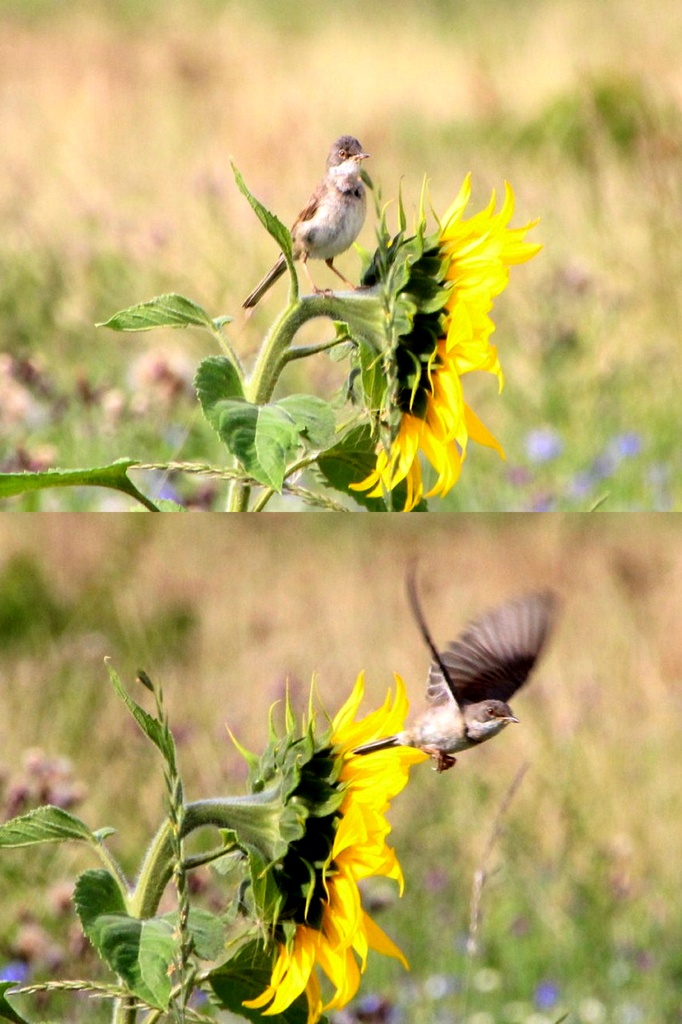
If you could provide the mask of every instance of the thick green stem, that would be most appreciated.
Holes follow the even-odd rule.
[[[115,1006],[111,1024],[136,1024],[137,1016],[137,1012],[132,999],[126,999],[124,1000],[119,1000]]]
[[[210,825],[219,828],[234,830],[237,834],[266,847],[276,842],[279,838],[278,824],[281,813],[281,801],[278,787],[255,795],[198,801],[185,806],[183,818],[182,839],[198,828]],[[156,914],[163,893],[172,875],[173,865],[173,847],[170,821],[165,821],[150,844],[137,880],[135,890],[128,900],[128,913],[143,920]]]
[[[173,849],[171,821],[166,820],[159,829],[147,851],[136,885],[135,890],[129,900],[128,911],[131,916],[143,919],[151,917],[156,913],[162,894],[172,875],[173,865],[172,859]]]
[[[244,384],[244,395],[247,401],[261,405],[270,401],[282,371],[290,360],[295,357],[291,348],[294,337],[301,327],[309,320],[320,317],[327,317],[333,320],[349,322],[354,329],[376,343],[377,326],[380,330],[383,323],[383,309],[377,287],[355,291],[308,295],[289,304],[278,317],[267,334],[257,358],[252,374]],[[228,502],[228,511],[247,511],[250,494],[249,485],[235,481],[231,487]],[[314,346],[308,354],[322,349]]]
[[[231,482],[228,493],[227,512],[244,512],[248,511],[248,507],[251,489],[252,488],[248,485],[236,479]],[[238,460],[234,459],[234,467],[238,466]]]
[[[333,320],[345,321],[362,305],[374,306],[378,300],[374,290],[308,295],[288,306],[280,315],[266,336],[252,374],[245,386],[245,395],[248,401],[260,404],[269,401],[283,367],[291,357],[290,348],[295,335],[306,321],[320,317],[327,317]]]

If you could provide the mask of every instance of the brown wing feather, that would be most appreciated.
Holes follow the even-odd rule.
[[[557,602],[555,596],[547,591],[528,595],[491,610],[466,628],[457,641],[450,643],[447,650],[441,653],[440,658],[447,670],[447,680],[435,661],[430,668],[427,689],[427,697],[431,704],[441,704],[455,699],[460,705],[490,699],[497,699],[506,703],[526,681],[547,640],[553,623]]]
[[[319,185],[311,196],[307,204],[300,213],[291,229],[292,234],[298,223],[310,220],[318,210],[320,202],[324,192],[323,184]]]

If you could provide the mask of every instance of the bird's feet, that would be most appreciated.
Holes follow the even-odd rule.
[[[430,755],[434,761],[434,770],[441,773],[453,767],[456,763],[456,758],[452,755],[448,754],[436,747],[423,747],[424,752]]]

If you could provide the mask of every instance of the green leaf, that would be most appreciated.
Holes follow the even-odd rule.
[[[210,414],[219,400],[234,398],[243,398],[243,392],[242,383],[238,372],[231,360],[224,356],[210,356],[203,360],[198,366],[194,381],[194,385],[205,416],[209,423],[213,425]]]
[[[28,1024],[25,1018],[21,1017],[6,1000],[5,995],[8,989],[17,988],[17,982],[7,981],[5,982],[0,982],[0,1019],[12,1021],[15,1024]]]
[[[386,506],[383,499],[368,498],[365,492],[351,491],[349,485],[364,480],[374,468],[376,461],[375,447],[369,426],[358,426],[349,431],[339,443],[320,455],[317,461],[317,467],[326,485],[352,497],[355,501],[372,511],[386,511]]]
[[[237,457],[247,473],[263,485],[281,491],[286,468],[298,446],[299,436],[293,420],[285,410],[273,405],[258,406],[242,400],[219,401],[213,408],[209,420],[232,454]]]
[[[203,308],[192,301],[178,294],[172,293],[156,297],[146,302],[138,304],[118,312],[106,321],[97,323],[96,327],[108,327],[114,330],[134,332],[149,330],[160,327],[183,328],[190,326],[198,326],[213,331],[216,325]],[[230,317],[217,318],[221,325],[229,321]]]
[[[374,470],[376,463],[375,445],[368,425],[352,428],[337,445],[320,454],[317,460],[317,467],[326,485],[352,497],[354,501],[373,512],[388,512],[387,505],[383,498],[369,498],[365,492],[350,489],[350,483],[359,483]],[[407,493],[404,481],[393,490],[393,510],[398,511],[404,507]],[[416,507],[414,511],[427,511],[427,505],[423,498]]]
[[[188,929],[192,939],[193,951],[201,960],[215,961],[224,955],[226,943],[227,925],[223,919],[201,908],[193,908],[189,909],[188,924]],[[163,916],[162,920],[168,920],[175,931],[178,925],[178,916],[177,911]]]
[[[169,1004],[172,985],[169,970],[177,953],[177,940],[171,923],[158,919],[141,920],[124,915],[104,915],[95,922],[89,936],[99,954],[115,973],[122,977],[131,991],[151,1006],[166,1010]]]
[[[77,881],[74,898],[83,929],[100,956],[116,974],[122,978],[131,992],[151,1006],[160,1009],[167,1009],[172,987],[169,970],[177,951],[177,940],[172,922],[159,918],[141,920],[127,915],[122,894],[112,875],[101,869],[82,873]]]
[[[227,357],[207,357],[199,366],[195,379],[195,385],[205,417],[232,454],[240,461],[246,472],[263,485],[281,491],[286,469],[298,449],[305,444],[312,448],[325,448],[333,442],[335,427],[333,410],[329,404],[315,396],[292,395],[273,403],[259,406],[245,401],[239,373]]]
[[[308,1005],[306,995],[300,995],[284,1012],[263,1018],[262,1009],[251,1009],[242,1005],[244,1001],[253,999],[260,995],[269,985],[272,971],[272,955],[265,952],[260,941],[254,940],[241,948],[234,957],[208,976],[208,981],[221,1007],[258,1024],[263,1024],[264,1019],[274,1024],[306,1024],[308,1016]]]
[[[264,227],[277,243],[282,252],[294,282],[297,281],[293,263],[292,240],[290,232],[280,220],[255,198],[246,185],[242,176],[233,162],[232,168],[237,186],[249,203]]]
[[[97,837],[81,820],[62,809],[51,805],[46,805],[0,825],[0,848],[15,848],[43,842],[60,842],[70,840],[85,841],[99,846]]]
[[[329,403],[315,396],[303,394],[294,394],[278,400],[276,406],[284,409],[291,416],[297,431],[304,439],[311,448],[322,450],[331,446],[336,439],[335,419],[333,409]]]
[[[127,475],[127,470],[139,464],[137,460],[122,458],[111,464],[103,467],[64,470],[54,469],[41,472],[0,473],[0,498],[5,498],[46,488],[60,486],[99,486],[121,491],[136,499],[150,511],[159,511],[155,504],[137,489]]]
[[[110,681],[132,715],[144,733],[157,747],[167,760],[172,756],[172,739],[161,723],[137,703],[128,693],[123,686],[119,677],[107,660],[107,665]]]
[[[125,913],[126,908],[123,894],[113,875],[105,869],[92,869],[84,872],[78,877],[74,891],[74,902],[84,931],[88,936],[98,916],[120,913]]]

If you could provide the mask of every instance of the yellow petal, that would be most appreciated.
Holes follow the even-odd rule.
[[[323,1007],[320,984],[315,971],[312,971],[306,989],[306,994],[308,1002],[308,1011],[307,1024],[314,1024],[323,1013]]]
[[[459,220],[470,199],[471,191],[471,181],[472,177],[471,172],[466,176],[457,196],[442,218],[442,222],[441,237],[447,237],[448,232],[451,230],[455,222]]]
[[[365,690],[364,681],[364,672],[361,672],[358,676],[353,689],[349,697],[332,721],[332,726],[333,734],[337,734],[342,733],[349,723],[352,722],[363,699]]]
[[[273,982],[266,991],[268,994],[274,989],[273,1001],[263,1015],[273,1015],[281,1012],[300,996],[307,987],[315,962],[319,933],[303,925],[298,925],[291,952],[284,946],[280,946],[280,954],[273,970]],[[260,1008],[264,1003],[265,992],[257,999],[245,1002],[245,1006]]]
[[[502,458],[506,458],[504,451],[500,444],[471,409],[467,406],[465,410],[467,425],[470,435],[477,443],[492,448],[497,451]]]
[[[328,943],[322,940],[318,952],[318,960],[321,967],[334,986],[335,992],[331,1000],[324,1005],[324,1010],[345,1006],[356,994],[360,984],[360,970],[351,949],[334,950]]]
[[[402,964],[406,970],[409,970],[409,965],[403,953],[399,948],[374,921],[369,915],[364,914],[364,921],[365,931],[370,948],[385,955],[398,959]]]

